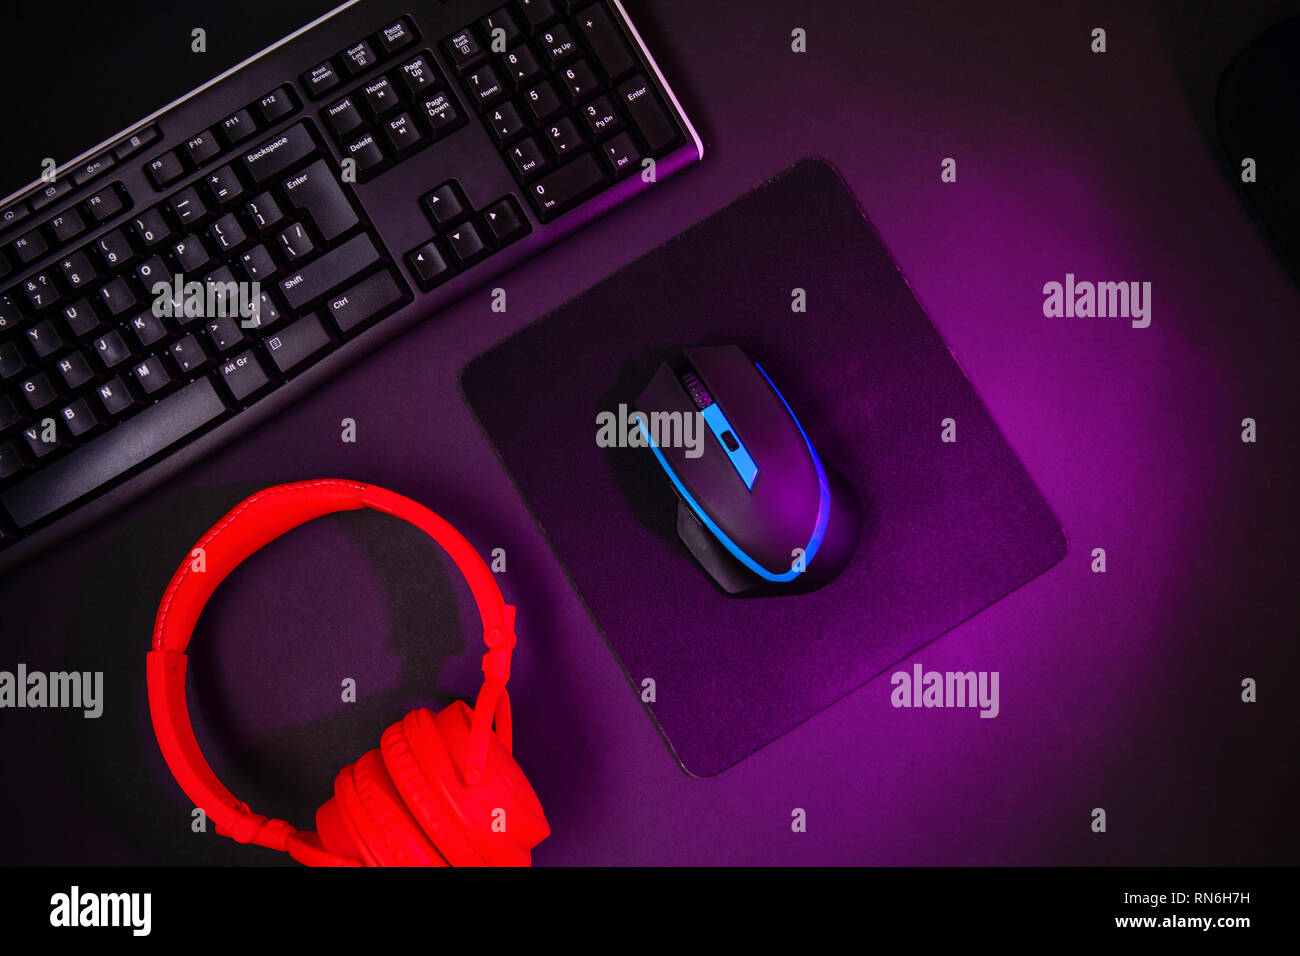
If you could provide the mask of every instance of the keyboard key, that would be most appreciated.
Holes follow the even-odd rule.
[[[118,228],[103,235],[95,244],[101,259],[109,269],[113,270],[132,261],[136,255],[135,251],[122,229]]]
[[[184,238],[173,246],[172,253],[181,274],[193,274],[202,272],[212,261],[210,256],[200,237],[195,234]]]
[[[155,284],[159,282],[172,282],[172,273],[159,255],[154,255],[144,262],[137,266],[135,271],[137,277],[147,290],[152,290]]]
[[[238,403],[246,405],[271,387],[273,383],[252,352],[246,351],[238,356],[220,365],[218,369],[222,380]]]
[[[266,340],[265,347],[270,358],[282,375],[287,375],[307,364],[327,350],[333,344],[318,317],[309,315],[290,324]]]
[[[84,251],[79,250],[70,254],[59,262],[59,268],[64,280],[75,292],[84,286],[98,278],[97,274],[89,258]]]
[[[132,357],[131,353],[118,331],[112,330],[93,341],[92,345],[101,363],[105,369],[110,370],[124,363]]]
[[[351,96],[347,96],[326,107],[324,114],[325,119],[336,136],[344,136],[360,128],[366,124],[361,112]]]
[[[21,417],[17,408],[8,397],[0,395],[0,433],[4,433],[21,421]]]
[[[244,154],[242,161],[246,171],[254,183],[260,185],[277,176],[293,165],[316,152],[317,148],[306,126],[299,122]]]
[[[15,340],[0,341],[0,380],[7,380],[13,378],[26,370],[28,366]]]
[[[28,527],[144,462],[223,415],[226,409],[210,381],[200,379],[158,402],[1,493],[0,502],[20,528]]]
[[[509,150],[507,154],[517,176],[525,182],[535,177],[549,167],[550,162],[543,153],[536,140],[532,138],[528,138],[517,144]]]
[[[150,356],[133,367],[132,373],[136,382],[142,393],[148,397],[154,396],[167,388],[173,381],[171,374],[158,356]]]
[[[32,457],[39,459],[44,457],[58,448],[62,443],[62,438],[55,419],[46,417],[38,424],[24,429],[22,433]]]
[[[189,228],[198,223],[208,215],[208,210],[205,203],[195,188],[191,186],[184,189],[172,197],[168,202],[168,207],[175,221],[183,228]]]
[[[85,355],[80,352],[73,352],[59,361],[57,366],[61,376],[69,391],[77,391],[90,382],[96,377]]]
[[[540,219],[544,222],[549,222],[607,186],[605,175],[592,154],[588,152],[580,155],[565,165],[547,175],[526,191]]]
[[[97,223],[103,223],[124,209],[126,204],[123,191],[120,186],[114,185],[100,191],[87,199],[84,205],[91,218]]]
[[[232,212],[215,221],[209,228],[209,233],[221,254],[230,255],[247,240],[247,236],[237,216]]]
[[[86,225],[76,209],[72,208],[67,210],[63,213],[52,218],[47,224],[57,241],[61,244],[65,244],[86,230]]]
[[[223,137],[228,145],[235,145],[257,132],[257,124],[248,109],[242,109],[223,120],[219,125]]]
[[[431,241],[408,254],[407,261],[421,289],[427,291],[451,276],[455,271],[448,263],[434,243]]]
[[[486,236],[498,247],[505,245],[528,233],[531,227],[513,198],[505,197],[489,206],[483,211],[482,220]]]
[[[244,273],[250,280],[259,282],[268,281],[276,274],[278,268],[271,255],[264,245],[258,244],[247,251],[240,258]]]
[[[33,311],[39,312],[56,304],[62,298],[49,272],[41,272],[30,277],[22,283],[22,288]]]
[[[220,146],[212,130],[208,130],[198,134],[185,142],[183,148],[191,163],[196,166],[201,165],[220,153]]]
[[[566,111],[564,104],[554,87],[548,80],[543,82],[525,92],[521,98],[525,116],[534,127]]]
[[[455,69],[459,72],[463,73],[485,57],[484,51],[470,29],[465,29],[446,39],[443,45]]]
[[[173,234],[162,213],[161,207],[153,207],[132,221],[132,227],[137,237],[147,250],[158,247],[171,238]]]
[[[156,124],[150,124],[121,141],[113,149],[113,155],[116,160],[121,161],[132,155],[161,136],[159,128]]]
[[[47,319],[27,328],[26,337],[28,344],[38,359],[45,359],[63,347],[63,342],[53,326]]]
[[[75,185],[80,186],[105,172],[116,163],[109,153],[105,152],[88,160],[83,161],[73,172],[73,180]]]
[[[219,354],[226,353],[241,344],[245,340],[239,324],[231,317],[219,317],[207,323],[205,329],[208,340]]]
[[[531,32],[535,32],[539,28],[559,16],[552,0],[519,0],[518,6],[522,11],[526,27]]]
[[[308,215],[326,242],[332,242],[359,222],[355,211],[327,162],[319,160],[285,183],[284,190],[291,207],[299,213]]]
[[[552,70],[556,69],[579,55],[581,51],[568,27],[563,24],[558,24],[540,33],[538,42]]]
[[[184,176],[185,168],[175,151],[168,151],[148,163],[145,168],[146,173],[156,189],[162,189]]]
[[[439,81],[437,73],[423,54],[422,54],[403,64],[399,70],[400,83],[408,96],[413,99],[437,86]]]
[[[107,310],[110,316],[116,318],[137,307],[139,303],[134,293],[124,278],[119,277],[110,281],[99,290],[100,301]]]
[[[206,176],[204,180],[209,194],[215,201],[218,206],[228,206],[243,196],[245,191],[232,166],[228,164],[222,166]]]
[[[415,42],[415,36],[410,21],[403,17],[380,31],[376,36],[376,40],[385,55],[391,55]]]
[[[115,377],[96,388],[95,392],[102,406],[111,417],[117,417],[132,407],[137,402],[121,377]]]
[[[345,284],[352,278],[379,261],[379,253],[369,235],[361,234],[346,241],[340,246],[318,258],[279,283],[279,288],[292,310],[299,311],[321,298],[333,289]]]
[[[502,44],[507,49],[516,45],[524,36],[518,23],[507,7],[503,7],[495,12],[482,18],[479,22],[481,32],[488,37],[490,45],[500,40],[495,49],[500,49]],[[501,30],[500,35],[495,31]]]
[[[544,135],[558,161],[564,162],[568,156],[580,150],[585,145],[581,135],[573,121],[567,117],[562,117],[545,129]]]
[[[681,136],[675,124],[664,109],[656,93],[643,76],[636,76],[622,84],[618,90],[620,100],[628,112],[633,122],[640,131],[652,154],[657,155],[667,148],[680,142]]]
[[[198,371],[207,364],[208,358],[195,334],[189,334],[168,346],[167,350],[172,360],[183,375],[188,375]]]
[[[630,136],[626,133],[622,133],[605,142],[601,148],[603,157],[615,178],[621,178],[630,174],[638,168],[642,158],[640,153]]]
[[[446,241],[453,260],[463,268],[468,266],[482,259],[491,251],[473,223],[463,223],[447,233]]]
[[[517,90],[526,87],[545,73],[539,60],[529,47],[522,46],[506,53],[502,59],[502,63],[512,87]]]
[[[289,87],[284,86],[262,97],[258,102],[258,110],[264,123],[269,125],[294,112],[297,108],[296,100]]]
[[[55,202],[71,191],[73,184],[69,178],[60,178],[53,183],[45,186],[32,195],[29,201],[33,211],[38,211]]]
[[[302,76],[301,79],[310,97],[316,99],[335,87],[341,82],[341,78],[331,63],[327,60]]]
[[[600,90],[600,82],[589,62],[585,60],[580,60],[561,70],[561,83],[571,103],[578,103],[588,98]]]
[[[424,101],[422,108],[425,121],[435,138],[445,135],[458,127],[461,123],[462,119],[453,102],[446,94],[439,93]]]
[[[75,399],[72,403],[60,410],[60,418],[63,425],[74,438],[82,438],[100,424],[96,418],[89,404],[83,399]]]
[[[403,112],[387,120],[384,125],[382,131],[390,152],[400,161],[424,145],[425,140],[409,113]]]
[[[586,132],[593,141],[598,141],[622,129],[624,124],[621,115],[615,107],[613,101],[607,96],[601,96],[583,107],[579,113]]]
[[[378,58],[366,41],[360,41],[344,51],[340,58],[344,68],[350,76],[356,76],[367,71],[378,62]]]
[[[31,212],[30,208],[24,200],[19,200],[0,208],[0,229],[5,229],[20,222],[30,216]]]
[[[504,146],[523,134],[527,129],[522,118],[513,103],[507,102],[502,104],[488,114],[487,121],[489,127],[499,146]]]
[[[427,215],[436,229],[441,229],[464,218],[472,211],[470,205],[458,182],[451,181],[436,188],[424,196],[422,202]]]
[[[84,338],[101,328],[102,324],[101,320],[89,301],[83,298],[65,307],[62,311],[62,316],[71,335],[75,338]]]
[[[0,442],[0,480],[12,477],[25,467],[25,462],[19,451],[18,447],[12,442]]]
[[[381,77],[361,88],[368,108],[373,116],[378,117],[391,110],[400,106],[401,101],[395,89],[386,77]]]
[[[37,374],[23,382],[19,387],[19,391],[31,411],[37,412],[46,407],[58,398],[58,393],[46,375],[39,371]]]
[[[463,81],[471,102],[481,111],[506,96],[506,91],[495,69],[490,65],[484,65],[467,74]]]
[[[604,8],[597,5],[580,12],[575,19],[579,29],[605,74],[611,80],[617,80],[638,66],[620,31],[612,21]]]
[[[167,337],[167,330],[161,318],[153,314],[152,309],[140,313],[130,320],[128,325],[136,340],[143,350],[147,350]]]
[[[33,230],[14,241],[10,247],[13,254],[20,264],[28,264],[39,258],[48,251],[48,245],[40,230]]]
[[[363,178],[378,172],[388,164],[382,149],[369,132],[358,139],[348,144],[344,153],[355,161],[358,175]]]
[[[284,215],[275,199],[268,193],[264,193],[256,197],[244,207],[259,232],[266,234],[274,230],[277,225],[283,221]]]
[[[291,263],[306,257],[315,251],[315,246],[307,232],[300,223],[293,223],[278,235],[277,240],[280,249],[287,260]]]
[[[379,314],[403,301],[406,296],[390,272],[384,271],[374,275],[355,286],[330,298],[326,304],[336,326],[344,335],[348,335]]]

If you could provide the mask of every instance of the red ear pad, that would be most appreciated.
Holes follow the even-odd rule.
[[[363,755],[355,764],[343,768],[335,780],[335,796],[318,811],[317,823],[323,845],[334,852],[358,856],[369,866],[447,866],[446,861],[425,836],[419,825],[406,809],[385,768],[378,750],[372,750]]]
[[[464,702],[456,701],[435,717],[427,708],[413,711],[386,732],[380,748],[387,766],[406,803],[430,837],[453,865],[462,865],[457,858],[482,864],[525,866],[531,864],[531,849],[550,833],[539,800],[516,762],[494,734],[490,737],[485,779],[479,787],[467,787],[463,781],[472,712]]]

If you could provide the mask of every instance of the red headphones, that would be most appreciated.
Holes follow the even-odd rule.
[[[196,545],[203,555],[187,557],[173,576],[160,604],[147,663],[148,698],[154,729],[166,763],[184,791],[226,837],[283,851],[306,865],[530,865],[532,849],[550,834],[549,826],[534,791],[511,754],[511,718],[507,692],[516,608],[506,604],[492,573],[464,537],[438,515],[411,500],[378,487],[343,480],[322,480],[271,486],[245,499],[210,529]],[[198,616],[217,587],[245,558],[286,532],[324,514],[369,508],[401,518],[424,530],[448,552],[468,582],[484,625],[483,683],[473,711],[459,700],[437,713],[416,709],[383,732],[380,745],[337,774],[333,796],[316,812],[316,832],[295,830],[288,822],[256,814],[220,783],[201,753],[190,722],[185,695],[186,649]]]

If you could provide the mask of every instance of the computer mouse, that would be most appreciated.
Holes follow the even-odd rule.
[[[677,496],[676,532],[704,571],[727,595],[752,596],[807,592],[826,585],[851,561],[860,535],[860,506],[848,482],[824,462],[789,403],[762,367],[737,346],[685,347],[662,363],[637,398],[634,418],[653,461],[664,473]]]

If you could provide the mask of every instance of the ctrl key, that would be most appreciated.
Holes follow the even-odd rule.
[[[246,351],[219,366],[219,373],[224,383],[239,404],[247,404],[271,387],[272,381],[261,366],[252,352]]]

